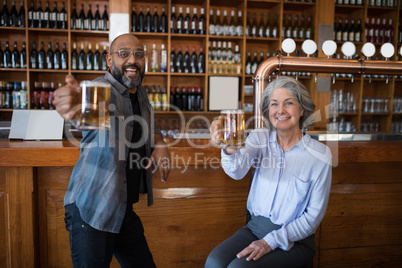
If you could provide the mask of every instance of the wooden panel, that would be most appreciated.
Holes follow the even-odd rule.
[[[365,268],[373,268],[382,267],[393,268],[400,267],[402,260],[402,248],[401,244],[396,246],[363,247],[355,248],[348,248],[325,250],[320,250],[320,261],[319,268],[337,268],[342,267]]]
[[[0,188],[0,267],[6,267],[7,265],[7,255],[8,251],[7,246],[7,235],[6,216],[6,210],[5,203],[6,205],[5,195],[6,197],[4,189]],[[0,177],[0,182],[2,179],[2,177]]]

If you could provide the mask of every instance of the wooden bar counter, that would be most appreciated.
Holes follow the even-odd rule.
[[[372,141],[366,142],[349,141],[345,142],[328,142],[334,157],[333,179],[329,205],[325,218],[316,233],[316,254],[313,267],[399,267],[402,262],[402,141]],[[220,150],[207,146],[207,141],[192,141],[196,147],[190,146],[189,142],[181,141],[170,148],[172,159],[172,170],[167,184],[161,183],[157,174],[154,179],[154,205],[147,208],[145,196],[133,207],[142,219],[148,241],[158,267],[185,268],[202,267],[210,251],[244,224],[246,220],[246,204],[249,176],[240,181],[231,180],[220,167]],[[72,170],[79,156],[79,148],[67,141],[12,141],[0,138],[0,267],[72,267],[70,256],[68,232],[65,230],[63,200]],[[111,267],[120,267],[114,258]]]

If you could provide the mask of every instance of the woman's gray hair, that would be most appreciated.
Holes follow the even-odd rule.
[[[315,110],[315,105],[308,92],[305,86],[297,80],[293,78],[285,76],[281,76],[269,83],[269,84],[263,92],[261,101],[260,106],[265,121],[269,122],[269,129],[275,129],[269,119],[269,104],[271,99],[271,95],[274,89],[279,88],[286,88],[290,95],[296,98],[300,105],[300,109],[304,112],[300,119],[299,124],[300,129],[307,128],[315,123],[313,116],[312,116]]]

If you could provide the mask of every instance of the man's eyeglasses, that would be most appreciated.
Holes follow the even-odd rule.
[[[146,55],[146,52],[144,51],[137,51],[123,50],[119,50],[115,52],[110,53],[113,54],[118,54],[119,57],[125,59],[129,58],[131,55],[132,54],[133,54],[135,59],[140,60],[144,60]]]

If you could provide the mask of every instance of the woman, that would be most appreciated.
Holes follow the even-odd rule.
[[[331,153],[327,146],[313,139],[307,134],[303,134],[302,130],[312,123],[311,116],[315,110],[315,106],[305,87],[295,79],[288,77],[280,77],[268,85],[262,96],[261,106],[263,117],[268,121],[269,129],[255,129],[249,134],[244,148],[228,148],[222,149],[222,166],[226,173],[235,180],[243,179],[253,164],[256,168],[248,198],[247,207],[251,215],[251,220],[233,235],[214,249],[210,254],[205,264],[206,268],[232,267],[244,268],[251,267],[302,267],[308,264],[313,259],[315,252],[314,233],[324,216],[327,207],[331,183]],[[219,145],[219,136],[220,124],[219,120],[215,120],[210,127],[212,145]]]

